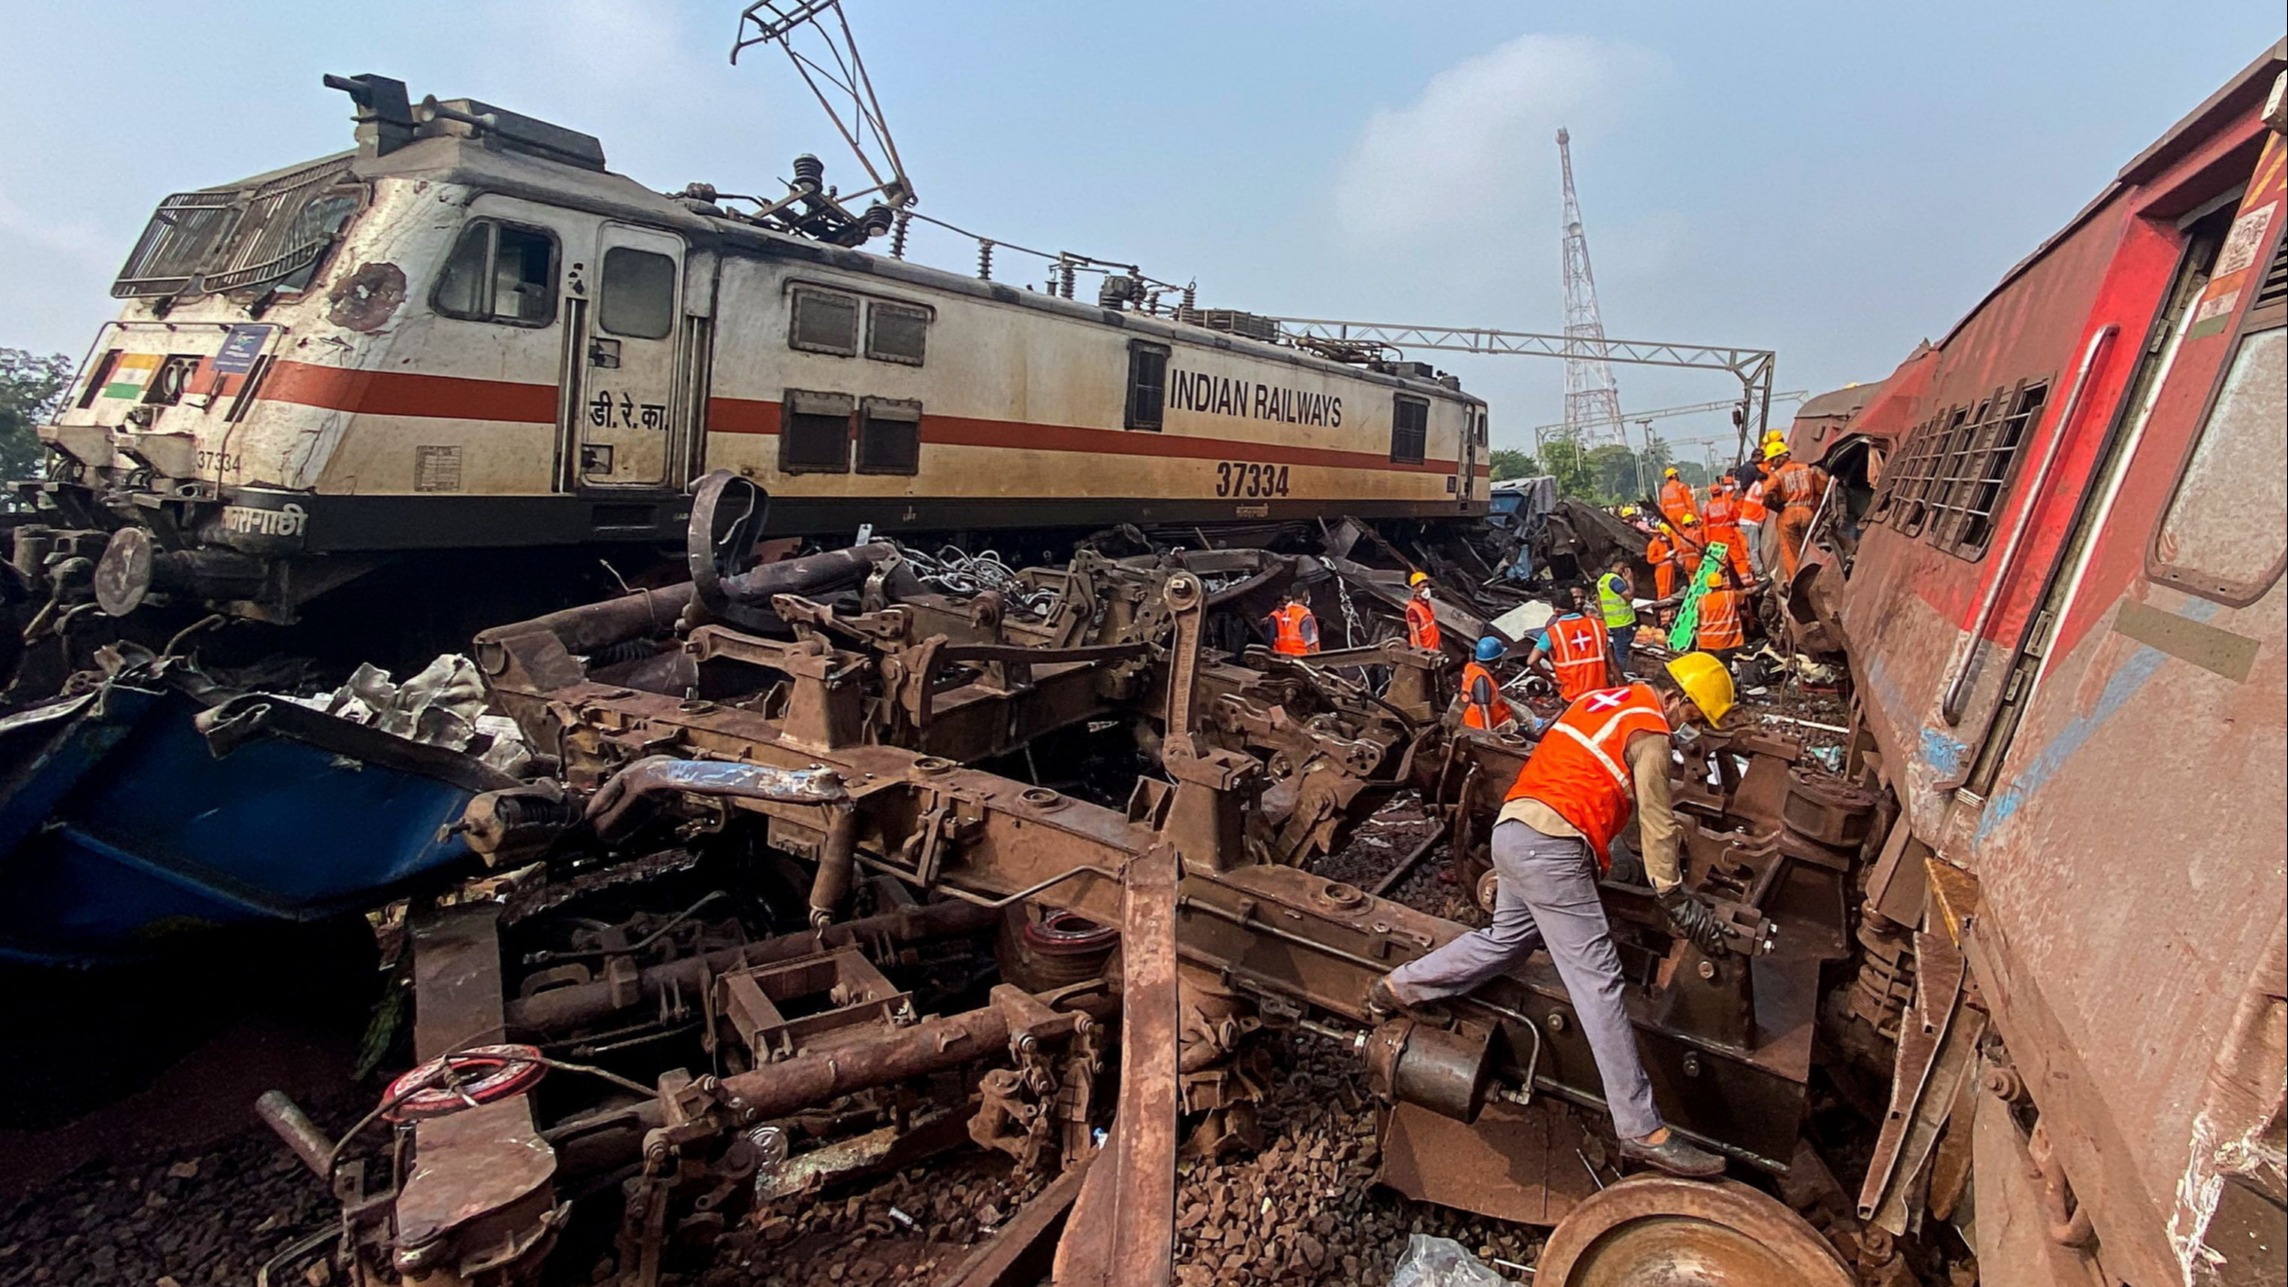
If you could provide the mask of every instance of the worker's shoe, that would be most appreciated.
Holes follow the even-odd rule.
[[[1387,975],[1377,978],[1370,986],[1364,1007],[1367,1018],[1379,1024],[1403,1015],[1437,1028],[1451,1028],[1454,1023],[1452,1011],[1435,1001],[1408,1004],[1400,1000],[1389,985]]]
[[[1672,1129],[1664,1128],[1653,1133],[1666,1135],[1659,1145],[1625,1138],[1619,1142],[1623,1159],[1642,1163],[1678,1176],[1699,1179],[1711,1179],[1721,1176],[1726,1168],[1723,1158],[1688,1142]]]
[[[1365,1011],[1368,1017],[1377,1022],[1383,1022],[1395,1017],[1405,1008],[1389,985],[1387,976],[1379,976],[1371,983],[1365,1004]]]

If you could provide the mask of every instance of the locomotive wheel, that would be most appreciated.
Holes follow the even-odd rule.
[[[1536,1287],[1852,1287],[1854,1277],[1825,1239],[1786,1206],[1753,1188],[1731,1181],[1706,1182],[1652,1174],[1627,1180],[1579,1202],[1555,1229],[1538,1262]]]

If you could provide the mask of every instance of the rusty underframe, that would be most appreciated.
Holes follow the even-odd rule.
[[[1465,928],[1306,869],[1397,793],[1418,792],[1474,885],[1495,808],[1531,743],[1459,728],[1443,714],[1441,659],[1394,643],[1292,659],[1204,646],[1217,613],[1258,611],[1300,569],[1289,558],[1246,550],[1103,559],[1022,572],[1016,588],[956,595],[922,585],[889,545],[858,547],[734,573],[714,517],[728,502],[720,481],[701,492],[692,580],[485,632],[474,650],[496,708],[517,721],[548,775],[474,801],[459,827],[506,879],[507,898],[416,907],[409,924],[415,1056],[463,1102],[398,1121],[386,1168],[298,1145],[343,1202],[338,1258],[357,1283],[500,1284],[532,1282],[566,1224],[616,1193],[619,1283],[640,1287],[758,1203],[965,1144],[1003,1152],[1040,1193],[948,1283],[1168,1283],[1178,1154],[1249,1147],[1266,1028],[1354,1051],[1385,1104],[1382,1181],[1415,1198],[1550,1226],[1603,1186],[1577,1152],[1602,1121],[1598,1071],[1546,957],[1451,1007],[1448,1024],[1368,1015],[1369,983]],[[1745,733],[1706,739],[1675,765],[1691,883],[1742,931],[1743,952],[1710,957],[1670,930],[1646,887],[1605,885],[1647,1068],[1673,1126],[1751,1174],[1803,1182],[1802,1147],[1824,968],[1857,955],[1846,914],[1875,814],[1874,797],[1800,766],[1795,743]],[[789,891],[772,926],[726,918],[720,890],[686,908],[599,919],[539,950],[524,926],[693,864],[768,875]],[[1815,1283],[1853,1281],[1827,1240],[1757,1190],[1731,1185],[1803,1233]],[[506,1073],[468,1090],[482,1048],[564,1069],[538,1090]]]

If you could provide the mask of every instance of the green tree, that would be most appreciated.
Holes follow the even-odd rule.
[[[37,477],[44,454],[35,429],[53,415],[74,371],[70,359],[61,354],[39,356],[25,350],[0,347],[0,481]]]
[[[1492,481],[1498,482],[1531,477],[1538,471],[1538,465],[1533,456],[1521,450],[1513,449],[1493,449],[1488,456]]]
[[[1578,444],[1560,439],[1547,442],[1542,449],[1539,461],[1544,472],[1555,477],[1560,495],[1595,503],[1600,502],[1594,476],[1587,463],[1586,454]]]
[[[1595,499],[1601,503],[1637,500],[1643,490],[1638,473],[1638,458],[1635,452],[1623,445],[1609,444],[1589,449],[1585,462],[1595,489]]]

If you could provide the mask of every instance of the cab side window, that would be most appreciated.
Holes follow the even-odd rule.
[[[480,219],[466,226],[440,274],[432,301],[437,312],[449,317],[519,326],[544,327],[554,320],[556,298],[557,248],[554,236],[543,230]]]
[[[609,334],[642,339],[664,339],[673,329],[677,280],[676,261],[669,256],[624,246],[607,248],[602,261],[598,323]]]

